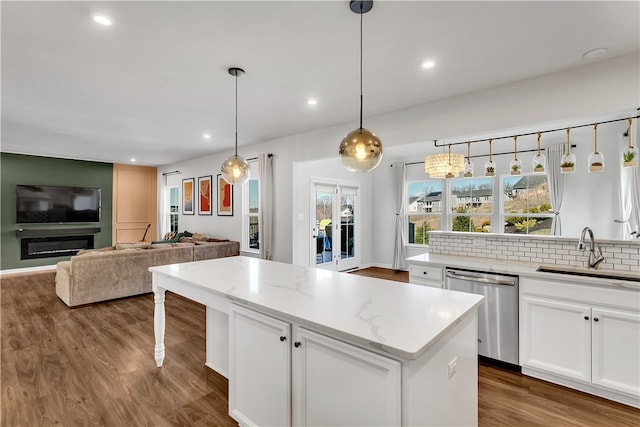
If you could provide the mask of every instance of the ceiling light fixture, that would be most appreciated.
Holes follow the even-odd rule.
[[[463,154],[451,154],[451,145],[448,145],[448,154],[446,153],[437,154],[426,156],[424,160],[425,168],[425,173],[428,173],[430,178],[437,179],[457,177],[465,169],[464,158]]]
[[[607,52],[607,48],[595,48],[584,53],[582,56],[585,59],[596,59],[601,57]]]
[[[363,14],[368,12],[372,9],[373,1],[350,1],[350,7],[351,11],[360,15],[360,127],[346,135],[342,140],[339,149],[339,154],[342,162],[346,169],[352,172],[368,172],[376,168],[382,160],[383,150],[381,141],[375,134],[363,128],[363,110],[362,69],[362,40]]]
[[[93,14],[92,17],[93,21],[98,24],[104,26],[112,26],[113,22],[110,18],[105,15],[99,14]]]
[[[427,60],[423,62],[422,63],[421,65],[423,69],[429,69],[434,67],[435,66],[435,62],[432,60]]]
[[[250,169],[246,160],[237,154],[238,140],[237,121],[238,123],[238,102],[237,81],[238,77],[244,75],[244,70],[237,67],[233,67],[228,69],[229,74],[235,77],[235,155],[228,157],[223,163],[221,169],[222,178],[230,184],[243,184],[249,180],[250,176]]]
[[[130,162],[132,163],[135,163],[136,162],[136,158],[132,158],[134,157],[130,158]]]
[[[309,98],[307,101],[307,104],[310,106],[316,106],[318,102],[317,100],[313,98]]]
[[[211,139],[211,134],[207,133],[203,133],[202,137],[205,139],[207,139],[207,140]]]

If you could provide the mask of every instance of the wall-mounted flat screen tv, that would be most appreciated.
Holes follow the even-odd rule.
[[[16,220],[17,224],[30,223],[87,223],[100,221],[101,195],[101,190],[96,188],[67,187],[57,186],[29,185],[16,185]]]

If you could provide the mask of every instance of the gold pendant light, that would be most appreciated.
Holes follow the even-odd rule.
[[[347,134],[342,140],[339,149],[339,154],[342,162],[346,169],[352,172],[368,172],[376,168],[382,160],[383,150],[381,141],[376,135],[368,130],[363,128],[362,60],[362,32],[363,14],[371,10],[374,1],[350,1],[350,9],[355,13],[360,14],[360,124],[359,128]]]
[[[623,167],[638,167],[638,148],[632,145],[632,118],[628,118],[628,146],[623,150],[622,157],[623,163]]]
[[[237,79],[240,76],[244,75],[244,69],[233,67],[228,69],[229,74],[235,77],[235,155],[228,157],[223,163],[221,169],[221,173],[224,180],[230,184],[244,184],[250,179],[250,168],[246,160],[237,154],[238,140],[237,120],[238,114],[238,102]]]

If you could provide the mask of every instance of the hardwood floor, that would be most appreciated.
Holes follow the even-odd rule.
[[[145,295],[70,309],[55,296],[54,272],[3,276],[0,280],[0,379],[1,387],[0,426],[94,425],[113,426],[237,426],[227,414],[227,380],[203,365],[205,357],[205,311],[202,306],[168,292],[166,298],[167,313],[166,332],[167,357],[161,370],[156,367],[153,357],[153,297]],[[488,366],[479,366],[479,426],[640,426],[640,410]],[[356,273],[408,282],[408,274],[380,268]]]

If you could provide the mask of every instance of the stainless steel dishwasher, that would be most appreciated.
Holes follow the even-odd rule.
[[[502,275],[470,270],[446,268],[445,289],[484,295],[485,299],[478,309],[478,354],[482,356],[513,365],[519,365],[518,339],[518,276]]]

